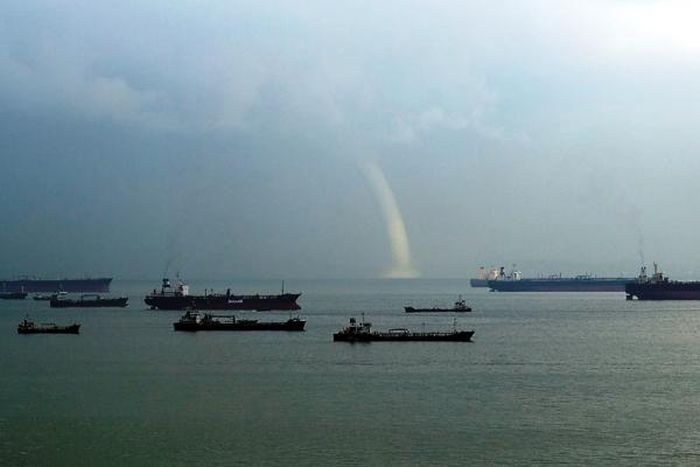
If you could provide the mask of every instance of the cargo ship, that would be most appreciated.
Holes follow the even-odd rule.
[[[66,296],[58,294],[49,298],[50,308],[106,308],[117,307],[122,308],[128,306],[128,297],[110,297],[106,298],[96,294],[83,294],[80,298],[76,299],[67,298]]]
[[[625,291],[627,300],[700,300],[700,281],[672,281],[667,277],[658,269],[658,265],[654,262],[654,273],[650,278],[646,272],[646,267],[642,267],[639,277],[634,281],[626,284]]]
[[[455,300],[454,306],[451,308],[442,308],[438,307],[426,308],[417,308],[409,306],[404,307],[406,313],[422,313],[445,312],[470,312],[473,310],[466,303],[461,294],[456,302]]]
[[[522,278],[520,271],[513,271],[507,274],[501,266],[497,279],[488,280],[488,286],[491,291],[506,292],[624,292],[626,284],[636,280],[631,277],[597,277],[587,274],[570,277],[564,277],[560,275],[554,275],[542,278]]]
[[[364,342],[387,341],[392,342],[423,341],[439,341],[462,342],[470,342],[475,331],[460,331],[456,329],[446,332],[413,332],[403,328],[390,329],[385,332],[371,331],[371,323],[365,322],[363,317],[362,323],[358,323],[354,318],[350,318],[349,324],[339,332],[333,334],[333,340],[337,342]]]
[[[37,324],[32,321],[25,319],[18,325],[17,330],[18,334],[79,334],[80,324],[75,324],[64,326],[57,325],[54,323],[47,323]]]
[[[15,292],[34,293],[56,293],[60,292],[81,293],[109,293],[112,278],[53,279],[20,278],[9,280],[0,280],[0,292],[7,293]]]
[[[306,321],[299,318],[291,318],[286,321],[280,322],[263,322],[256,320],[238,319],[234,316],[228,316],[208,314],[202,314],[195,311],[187,311],[178,322],[173,323],[175,331],[188,331],[192,332],[199,331],[303,331]]]
[[[232,294],[229,288],[225,293],[206,292],[202,295],[190,295],[189,286],[178,280],[177,286],[172,287],[168,278],[163,278],[160,292],[155,290],[144,298],[144,302],[153,309],[166,310],[182,310],[186,309],[207,310],[255,310],[260,311],[283,310],[299,310],[300,306],[296,302],[301,293],[285,293],[274,295],[240,295]]]

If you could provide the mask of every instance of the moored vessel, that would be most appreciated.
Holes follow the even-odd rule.
[[[45,323],[37,324],[32,321],[26,319],[18,324],[17,330],[18,334],[79,334],[80,327],[81,325],[76,323],[71,325],[63,326],[56,325],[55,323]]]
[[[128,297],[123,297],[105,298],[97,294],[84,294],[78,299],[73,299],[58,295],[52,296],[49,301],[51,308],[92,308],[115,307],[126,307],[128,304]]]
[[[654,272],[652,276],[647,275],[645,266],[642,267],[639,277],[634,281],[625,285],[626,300],[700,300],[700,281],[672,281],[659,270],[658,265],[654,262]]]
[[[188,310],[181,318],[178,322],[173,323],[175,331],[303,331],[306,321],[298,317],[279,322],[265,322],[256,320],[240,319],[233,315],[225,315],[203,314],[196,311]]]
[[[565,277],[560,274],[541,278],[523,278],[519,271],[513,271],[507,274],[502,266],[497,278],[487,282],[491,291],[506,292],[624,292],[626,284],[636,279],[629,277],[596,277],[590,274],[584,274],[571,277]]]
[[[109,293],[112,277],[73,279],[69,278],[59,279],[45,279],[28,277],[8,280],[0,280],[0,289],[4,292],[50,293],[57,293],[63,291],[71,293]]]
[[[441,308],[437,307],[429,308],[416,308],[409,306],[404,307],[406,313],[419,313],[442,312],[470,312],[472,311],[471,307],[467,306],[465,301],[460,294],[457,301],[454,302],[454,306],[451,308]]]
[[[0,299],[7,300],[25,300],[28,295],[28,293],[24,292],[1,292],[0,295]]]
[[[230,288],[224,293],[207,292],[203,295],[190,295],[188,286],[178,279],[176,286],[172,287],[168,278],[163,278],[160,292],[155,290],[144,298],[144,302],[153,309],[168,310],[183,310],[187,309],[208,310],[254,310],[258,311],[287,310],[291,311],[301,309],[296,302],[301,293],[285,293],[274,295],[262,295],[258,294],[248,295],[242,295],[232,294]]]
[[[463,342],[470,342],[475,331],[471,330],[467,331],[461,331],[456,329],[446,332],[414,332],[404,328],[394,328],[384,332],[374,331],[371,330],[371,323],[365,321],[363,316],[362,322],[358,324],[355,318],[350,318],[349,324],[339,332],[333,334],[333,340],[337,342],[368,342],[383,341],[396,342],[419,341],[440,341]]]

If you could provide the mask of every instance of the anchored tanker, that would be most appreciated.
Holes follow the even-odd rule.
[[[276,295],[240,295],[232,294],[229,288],[226,293],[206,293],[202,295],[190,295],[188,286],[179,281],[175,288],[172,287],[168,278],[164,278],[160,292],[155,290],[144,299],[145,303],[153,309],[170,310],[183,310],[189,308],[199,310],[255,310],[259,311],[282,310],[299,310],[300,306],[296,302],[301,293],[284,293]]]
[[[21,292],[28,293],[56,293],[60,292],[79,293],[109,293],[112,278],[54,279],[21,278],[10,280],[0,280],[0,292],[5,293]]]
[[[636,280],[630,277],[595,277],[588,274],[571,277],[564,277],[557,275],[544,278],[522,278],[520,271],[513,271],[507,274],[502,266],[496,279],[489,279],[487,283],[491,291],[506,292],[624,292],[626,284]]]

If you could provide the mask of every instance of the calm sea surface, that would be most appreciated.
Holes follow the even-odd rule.
[[[148,310],[141,299],[157,282],[114,282],[113,293],[130,295],[128,309],[50,310],[46,302],[0,301],[0,463],[6,465],[508,465],[544,464],[601,465],[700,464],[700,302],[626,302],[623,294],[490,293],[457,280],[286,281],[287,291],[303,291],[301,315],[308,320],[305,333],[176,333],[171,327],[181,313]],[[477,331],[473,343],[332,343],[332,333],[363,311],[376,328],[450,329],[454,315],[405,315],[403,305],[449,305],[462,293],[475,312],[457,317],[457,326]],[[27,315],[40,322],[82,323],[81,335],[16,335],[16,324]],[[190,284],[196,293],[208,287],[246,292],[277,292],[280,284],[272,281],[200,282]],[[286,312],[243,312],[238,315],[283,320],[290,315]]]

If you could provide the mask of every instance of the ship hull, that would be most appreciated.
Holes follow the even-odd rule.
[[[25,300],[28,294],[25,292],[10,292],[8,293],[0,293],[0,299],[5,300]]]
[[[700,282],[666,282],[657,284],[629,283],[625,290],[628,299],[649,300],[700,300]]]
[[[492,291],[505,292],[624,292],[626,284],[635,280],[631,278],[590,278],[588,279],[531,279],[509,280],[488,280],[488,286]]]
[[[337,342],[402,342],[423,341],[464,342],[470,342],[475,331],[458,331],[450,333],[413,333],[409,332],[405,333],[380,332],[364,333],[349,333],[341,332],[333,334],[333,340]]]
[[[192,332],[199,331],[294,331],[298,332],[304,330],[306,320],[290,320],[285,322],[267,322],[245,321],[239,321],[231,323],[224,323],[215,321],[211,322],[196,323],[192,322],[177,322],[173,324],[175,330]]]
[[[117,307],[122,308],[128,305],[128,297],[121,297],[119,298],[115,298],[92,300],[81,300],[59,299],[50,299],[50,308],[110,308]]]
[[[96,278],[94,279],[61,279],[53,280],[31,279],[5,280],[0,280],[0,291],[5,292],[47,293],[69,292],[70,293],[109,293],[112,278]]]
[[[17,330],[18,334],[79,334],[80,324],[74,324],[76,325],[64,326],[58,326],[38,327],[36,326],[32,327],[28,327],[18,326]]]
[[[282,310],[293,311],[302,308],[295,302],[301,294],[257,295],[226,295],[222,294],[198,296],[192,295],[181,296],[161,295],[148,295],[143,301],[153,309],[168,310],[183,310],[187,309],[208,310],[252,310],[261,311]]]
[[[488,283],[488,279],[472,278],[471,278],[469,282],[470,282],[470,286],[473,288],[485,288],[489,286]]]
[[[472,312],[471,308],[467,307],[466,309],[451,309],[433,308],[429,308],[423,309],[410,307],[406,306],[408,307],[404,307],[406,313],[457,313]]]

